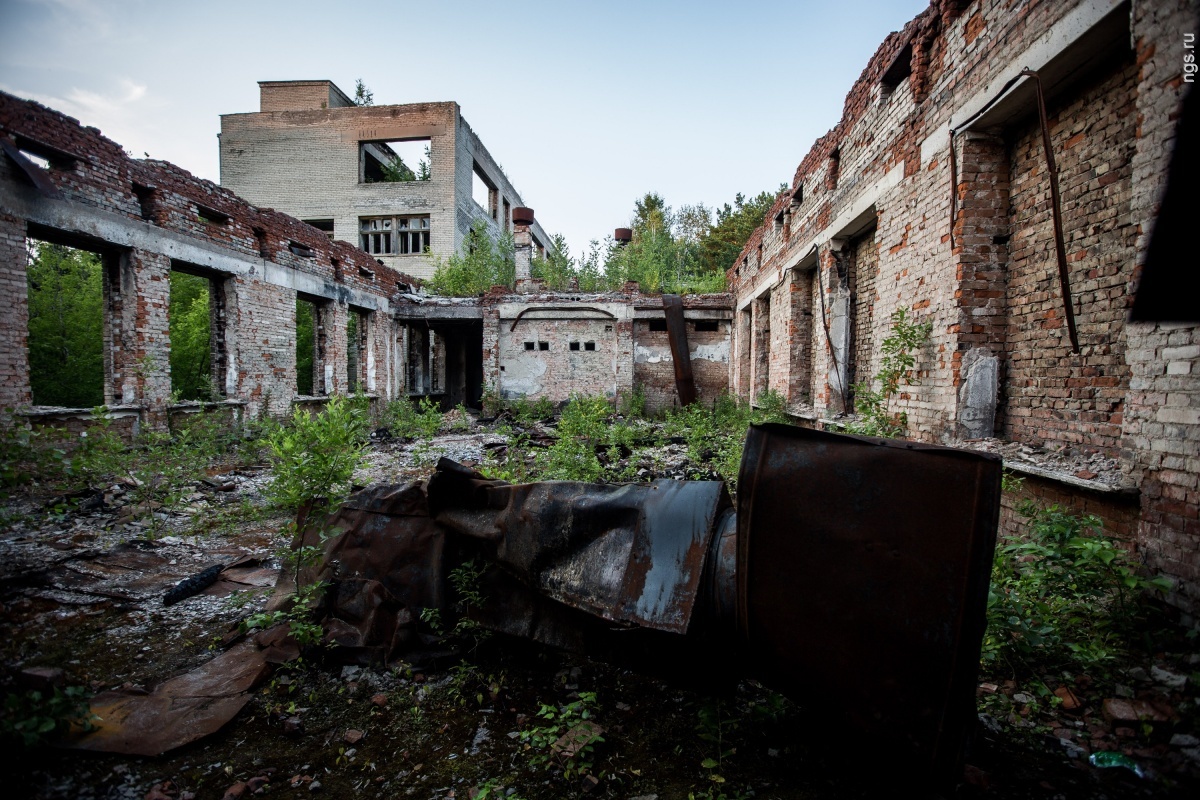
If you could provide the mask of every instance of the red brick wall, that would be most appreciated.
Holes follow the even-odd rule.
[[[1124,322],[1131,301],[1137,227],[1130,213],[1132,158],[1136,138],[1135,67],[1131,59],[1113,64],[1066,103],[1050,107],[1051,138],[1058,168],[1063,225],[1081,353],[1072,355],[1066,330],[1055,254],[1049,190],[1040,128],[1034,120],[1013,132],[1011,150],[1011,234],[1008,270],[1008,377],[1002,429],[1005,438],[1039,444],[1050,443],[1121,455],[1122,407],[1130,376],[1125,360]]]

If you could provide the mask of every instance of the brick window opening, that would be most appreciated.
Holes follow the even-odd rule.
[[[605,325],[604,330],[606,333],[610,333],[613,329],[613,325]]]
[[[719,322],[715,320],[698,320],[693,323],[693,329],[697,332],[719,332]]]
[[[360,242],[362,250],[373,255],[412,255],[423,254],[430,247],[430,216],[407,216],[360,218]]]
[[[299,242],[293,241],[289,241],[289,251],[296,256],[304,258],[311,258],[315,257],[315,251],[309,246]]]
[[[349,393],[355,393],[366,390],[366,355],[368,344],[368,313],[359,309],[349,308],[347,324],[347,385]]]
[[[503,199],[503,230],[508,233],[511,229],[511,204],[508,199]]]
[[[533,351],[535,348],[535,343],[532,341],[525,341],[524,344],[524,349],[527,351]]]
[[[539,351],[549,351],[549,342],[538,342],[538,347]]]
[[[831,153],[828,160],[825,184],[828,190],[832,190],[836,189],[838,183],[840,168],[840,148],[835,148]]]
[[[56,244],[29,239],[27,250],[27,284],[29,381],[34,405],[91,408],[105,404],[105,388],[108,380],[105,356],[106,296],[110,295],[104,257],[96,253]]]
[[[667,324],[665,318],[663,319],[650,319],[648,322],[650,332],[667,332]]]
[[[427,181],[431,179],[431,140],[426,137],[380,141],[360,141],[359,146],[359,179],[361,183],[389,183]]]
[[[222,397],[225,384],[225,323],[224,278],[201,269],[173,263],[170,275],[169,324],[171,393],[173,397],[183,401],[214,401]]]
[[[596,351],[596,345],[594,341],[584,342],[584,351]]]
[[[899,85],[911,75],[911,66],[913,49],[910,41],[895,58],[880,80],[880,101],[885,102]]]
[[[298,296],[296,302],[296,330],[295,345],[296,367],[296,394],[303,396],[312,396],[323,392],[323,382],[317,378],[317,372],[323,365],[324,337],[320,322],[319,310],[316,303]]]
[[[268,237],[264,228],[254,226],[253,230],[260,257],[265,258],[271,258],[271,254]]]
[[[331,218],[320,218],[316,219],[307,219],[303,221],[312,226],[325,233],[326,237],[331,240],[334,238],[334,220]]]
[[[215,209],[205,206],[197,204],[197,215],[200,221],[206,224],[213,225],[224,225],[228,223],[230,219],[228,215]]]
[[[156,215],[156,189],[151,186],[144,185],[134,182],[132,185],[132,190],[138,201],[139,206],[142,218],[146,220],[154,220]]]
[[[580,351],[580,342],[570,342],[569,347],[570,351]]]

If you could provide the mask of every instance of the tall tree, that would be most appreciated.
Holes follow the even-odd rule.
[[[736,195],[733,207],[727,203],[716,211],[716,222],[703,238],[700,244],[702,253],[700,257],[705,271],[724,273],[731,267],[752,233],[761,224],[779,193],[789,188],[785,183],[775,193],[763,192],[748,201],[741,192]]]
[[[370,106],[374,104],[373,92],[367,87],[361,78],[356,79],[355,94],[353,101],[355,105],[363,107]]]

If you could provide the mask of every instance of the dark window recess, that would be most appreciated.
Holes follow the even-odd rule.
[[[254,227],[253,230],[258,246],[260,257],[265,258],[270,258],[271,254],[268,242],[268,238],[265,229],[258,227]]]
[[[650,319],[648,322],[650,332],[667,332],[667,324],[665,319]]]
[[[569,342],[569,349],[572,351],[580,351],[580,342]]]
[[[836,189],[838,183],[840,168],[840,148],[834,148],[829,157],[827,166],[826,179],[825,183],[828,190],[832,190]]]
[[[326,234],[327,238],[334,239],[334,219],[323,218],[321,219],[308,219],[303,221]]]
[[[538,349],[541,351],[549,351],[549,342],[538,342]]]
[[[596,346],[594,341],[584,342],[584,347],[585,351],[595,351]]]
[[[613,328],[612,325],[605,325],[604,329],[606,333],[607,332],[612,332]]]
[[[888,98],[898,85],[911,75],[912,47],[911,41],[896,57],[882,77],[880,84],[882,100]]]
[[[524,349],[527,351],[533,351],[535,348],[535,343],[531,341],[525,341],[524,344]]]
[[[693,323],[694,329],[697,332],[719,332],[719,322],[715,320],[700,320]]]
[[[156,188],[152,186],[140,184],[136,182],[132,184],[132,190],[138,201],[142,218],[148,220],[153,220],[155,216],[155,202]]]
[[[17,133],[13,138],[16,146],[25,156],[44,168],[52,168],[60,170],[73,170],[79,160],[83,160],[80,156]]]
[[[293,241],[289,241],[289,250],[295,255],[306,258],[311,258],[315,255],[313,250],[306,245]]]
[[[229,215],[209,207],[197,204],[197,214],[201,221],[210,224],[223,225],[229,222],[230,218]]]

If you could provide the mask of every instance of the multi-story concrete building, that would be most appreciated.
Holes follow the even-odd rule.
[[[419,278],[431,277],[434,269],[427,252],[443,257],[462,251],[473,223],[482,222],[494,239],[513,228],[513,209],[526,203],[462,116],[457,102],[447,102],[359,107],[331,81],[260,81],[260,112],[222,115],[220,142],[220,183],[260,207],[269,207],[301,219],[326,232],[330,238],[353,243],[388,266]],[[543,250],[550,239],[536,222],[532,228],[534,250]]]

